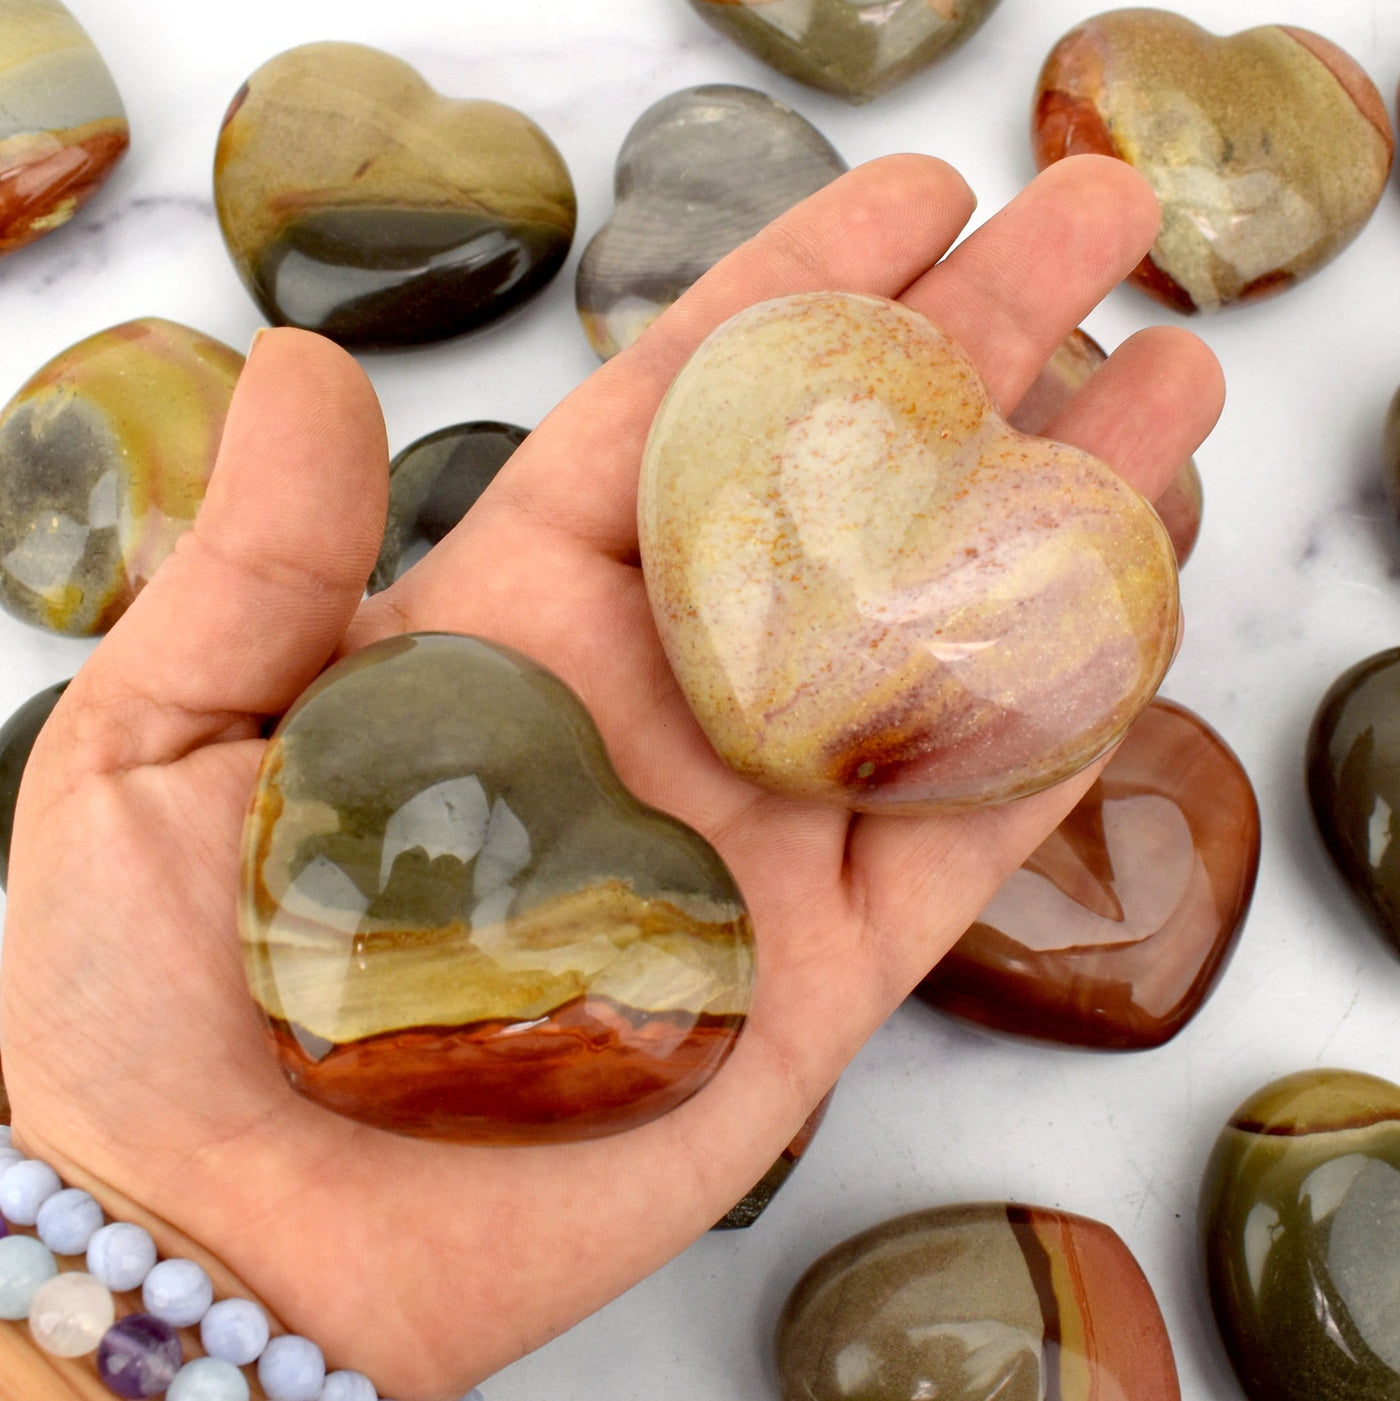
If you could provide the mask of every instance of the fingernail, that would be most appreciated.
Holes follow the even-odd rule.
[[[262,338],[269,333],[272,327],[260,327],[254,334],[249,346],[245,359],[251,359],[252,356]]]

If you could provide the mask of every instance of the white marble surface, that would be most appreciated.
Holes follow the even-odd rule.
[[[1217,1129],[1236,1102],[1276,1075],[1322,1063],[1400,1076],[1393,1026],[1400,1006],[1400,964],[1365,923],[1334,875],[1312,828],[1301,777],[1302,745],[1316,701],[1341,670],[1394,642],[1400,618],[1400,533],[1379,488],[1377,430],[1400,373],[1400,200],[1392,187],[1362,238],[1327,271],[1276,301],[1195,325],[1224,361],[1231,395],[1221,426],[1198,456],[1207,491],[1204,535],[1182,581],[1188,622],[1184,649],[1163,690],[1208,718],[1238,750],[1260,793],[1266,842],[1258,892],[1238,953],[1215,997],[1172,1045],[1146,1055],[1106,1057],[1003,1043],[911,1005],[895,1015],[848,1071],[817,1144],[765,1218],[749,1232],[711,1236],[600,1314],[485,1384],[487,1401],[566,1396],[572,1401],[727,1401],[776,1395],[768,1356],[772,1325],[787,1290],[814,1255],[856,1230],[894,1213],[941,1202],[1008,1197],[1071,1209],[1109,1222],[1129,1243],[1154,1284],[1172,1332],[1187,1401],[1238,1395],[1211,1324],[1195,1252],[1195,1205],[1200,1173]],[[246,74],[281,48],[322,37],[364,41],[406,56],[444,93],[502,99],[533,114],[561,146],[579,188],[581,244],[607,216],[612,159],[631,121],[653,100],[692,82],[729,81],[767,88],[816,122],[851,162],[902,148],[934,152],[958,164],[979,194],[984,218],[1032,175],[1026,116],[1038,66],[1057,36],[1096,9],[1091,0],[1005,0],[980,34],[948,63],[868,108],[854,109],[785,81],[705,27],[682,1],[410,0],[387,7],[333,0],[245,0],[233,7],[164,0],[70,0],[111,64],[131,115],[134,148],[103,194],[65,230],[0,265],[0,400],[50,356],[90,332],[135,315],[163,314],[245,347],[259,321],[226,258],[214,221],[208,175],[221,111]],[[448,422],[487,416],[531,425],[595,365],[571,308],[576,251],[564,273],[526,313],[475,340],[366,363],[383,400],[393,449]],[[1391,102],[1400,74],[1400,9],[1390,0],[1181,0],[1178,9],[1206,25],[1288,22],[1319,28],[1361,60]],[[0,716],[81,663],[88,645],[42,635],[0,614]],[[1168,314],[1129,290],[1115,293],[1087,324],[1107,345]]]

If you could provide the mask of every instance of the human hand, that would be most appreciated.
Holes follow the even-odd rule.
[[[759,1178],[856,1051],[1089,785],[1091,774],[1016,804],[933,818],[859,816],[770,796],[732,775],[712,753],[674,683],[651,621],[636,555],[635,494],[642,442],[666,386],[700,339],[742,306],[788,292],[834,288],[902,298],[964,345],[1003,406],[1014,405],[1054,346],[1147,251],[1159,217],[1148,187],[1123,164],[1093,157],[1059,162],[945,259],[973,204],[960,178],[941,162],[905,155],[862,166],[801,205],[715,268],[636,345],[599,370],[531,435],[461,526],[391,590],[360,601],[382,532],[387,452],[376,400],[353,360],[317,337],[277,330],[256,343],[230,413],[218,466],[196,526],[72,683],[37,746],[25,779],[13,846],[0,1011],[17,1141],[122,1216],[147,1222],[165,1251],[209,1261],[225,1291],[254,1293],[282,1322],[405,1401],[449,1397],[575,1322],[668,1259],[720,1216]],[[749,1022],[734,1054],[704,1091],[666,1117],[616,1137],[543,1148],[478,1148],[401,1138],[337,1117],[295,1095],[272,1060],[243,976],[235,922],[239,835],[264,743],[259,732],[335,657],[395,632],[432,629],[476,633],[535,657],[576,690],[596,720],[620,777],[637,796],[691,824],[718,848],[745,894],[757,932],[757,983]],[[1126,343],[1047,432],[1101,456],[1152,497],[1210,429],[1221,406],[1219,369],[1189,333],[1157,328]]]

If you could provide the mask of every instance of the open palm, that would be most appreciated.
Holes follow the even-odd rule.
[[[961,341],[1004,406],[1016,403],[1053,347],[1142,256],[1156,232],[1156,204],[1128,167],[1092,156],[1058,164],[945,259],[973,206],[965,185],[940,161],[906,155],[863,166],[804,203],[713,270],[636,345],[593,375],[535,431],[459,529],[387,593],[360,601],[383,526],[386,448],[377,404],[356,364],[324,340],[285,330],[261,338],[240,381],[208,498],[196,526],[74,681],[40,740],[26,776],[12,854],[3,990],[5,1068],[18,1142],[122,1215],[148,1222],[165,1251],[205,1259],[223,1290],[256,1294],[285,1326],[318,1340],[333,1365],[358,1368],[405,1401],[453,1396],[615,1296],[699,1235],[758,1179],[858,1048],[1084,790],[1088,776],[1019,804],[933,819],[860,816],[780,799],[741,782],[714,757],[675,686],[651,623],[636,553],[635,492],[643,440],[661,396],[690,351],[718,322],[757,299],[831,288],[898,297]],[[243,977],[234,921],[240,831],[264,743],[259,733],[333,658],[390,633],[428,629],[476,633],[529,654],[573,686],[596,719],[620,777],[640,798],[690,823],[719,849],[742,888],[756,924],[758,978],[751,1016],[737,1050],[707,1089],[661,1120],[612,1138],[544,1148],[475,1148],[400,1138],[338,1117],[294,1095],[271,1058]],[[1184,331],[1145,331],[1113,356],[1049,432],[1096,453],[1153,496],[1215,422],[1222,388],[1210,353]]]

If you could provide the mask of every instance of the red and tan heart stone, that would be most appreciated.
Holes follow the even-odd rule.
[[[1033,113],[1033,146],[1040,169],[1068,155],[1093,152],[1119,157],[1138,169],[1151,183],[1164,209],[1160,237],[1133,277],[1145,290],[1181,312],[1203,311],[1280,292],[1328,262],[1352,241],[1370,217],[1386,186],[1395,142],[1383,100],[1366,73],[1349,55],[1324,38],[1296,27],[1269,25],[1221,39],[1178,15],[1153,9],[1127,9],[1096,16],[1067,33],[1052,50],[1040,75]]]
[[[677,377],[655,419],[644,456],[639,505],[641,551],[651,605],[668,658],[694,713],[717,752],[735,771],[773,791],[868,810],[929,811],[1012,799],[1052,785],[1102,755],[1151,699],[1171,659],[1178,623],[1175,563],[1167,533],[1147,503],[1105,464],[1077,449],[1020,434],[1005,423],[965,354],[926,319],[895,303],[851,294],[813,292],[764,303],[740,313],[712,334]]]

